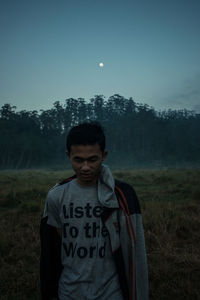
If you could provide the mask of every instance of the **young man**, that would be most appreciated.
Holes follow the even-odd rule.
[[[148,300],[148,281],[146,255],[140,207],[134,189],[129,185],[114,179],[108,167],[102,164],[108,154],[105,148],[105,135],[99,123],[84,123],[70,129],[67,139],[67,154],[75,172],[74,176],[65,180],[51,189],[48,194],[43,217],[41,223],[41,266],[40,270],[42,299],[79,300]]]

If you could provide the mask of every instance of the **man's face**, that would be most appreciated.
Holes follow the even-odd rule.
[[[70,153],[68,153],[69,158],[71,162],[73,168],[77,176],[77,181],[78,179],[79,184],[87,186],[96,184],[98,178],[101,165],[105,158],[106,158],[107,153],[106,149],[102,154],[99,144],[95,144],[93,145],[73,145],[72,144]]]

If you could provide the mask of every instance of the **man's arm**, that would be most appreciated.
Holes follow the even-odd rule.
[[[122,210],[121,211],[120,226],[121,224],[121,242],[123,257],[127,274],[127,279],[129,287],[130,299],[137,300],[149,300],[148,281],[148,273],[145,244],[143,226],[142,221],[142,217],[140,207],[137,196],[133,188],[128,184],[116,180],[117,194],[120,206]]]
[[[62,270],[61,259],[61,227],[59,202],[55,188],[48,193],[45,206],[43,219],[41,219],[40,232],[41,247],[40,270],[40,278],[41,296],[42,300],[48,300],[56,298],[58,294],[58,284],[60,276]]]
[[[42,218],[40,228],[41,251],[40,262],[40,278],[41,300],[52,300],[57,298],[58,294],[58,283],[62,269],[61,260],[61,241],[60,234],[56,228],[52,226],[47,224],[48,217],[44,217],[46,218]],[[60,233],[60,228],[59,231]]]
[[[56,228],[57,232],[61,239],[62,235],[62,229],[60,228]]]
[[[142,218],[141,214],[135,216],[135,220],[136,228],[135,226],[136,244],[135,254],[136,266],[136,279],[137,295],[137,299],[140,300],[144,300],[149,299],[148,275],[148,270],[146,252],[145,242],[144,235],[142,220]]]

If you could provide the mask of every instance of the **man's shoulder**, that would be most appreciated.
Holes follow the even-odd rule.
[[[125,182],[115,178],[115,186],[116,186],[123,189],[128,190],[126,189],[131,190],[132,189],[133,191],[133,187],[129,184]]]
[[[129,211],[131,214],[138,213],[140,214],[141,212],[139,203],[137,195],[134,188],[129,184],[125,182],[115,179],[115,189],[117,196],[121,198],[123,202],[124,200],[125,202],[125,207],[126,205],[127,202],[128,205]]]
[[[54,197],[58,196],[63,193],[70,184],[74,179],[76,177],[71,177],[66,179],[61,181],[62,182],[57,183],[49,190],[48,195],[49,196],[54,198]]]

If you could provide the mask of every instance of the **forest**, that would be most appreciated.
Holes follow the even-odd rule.
[[[66,158],[66,139],[67,133],[71,127],[81,122],[93,120],[101,123],[105,131],[109,154],[106,162],[115,168],[119,168],[170,167],[199,167],[200,163],[200,114],[186,110],[169,110],[157,111],[149,105],[135,102],[132,97],[128,99],[118,94],[114,94],[106,100],[103,95],[96,95],[88,101],[83,98],[76,99],[72,98],[66,99],[62,105],[60,101],[56,101],[51,109],[36,111],[27,111],[25,110],[17,111],[17,107],[5,103],[0,110],[0,169],[56,168],[65,168],[69,166],[69,162]]]

